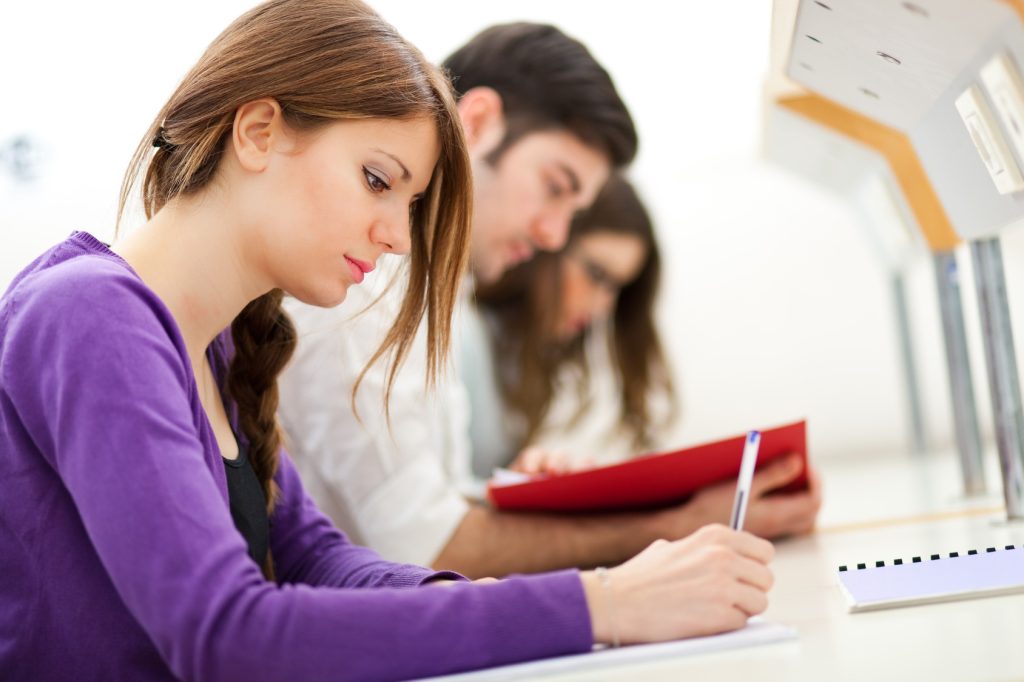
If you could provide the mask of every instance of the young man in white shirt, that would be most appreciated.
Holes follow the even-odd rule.
[[[682,538],[707,523],[727,521],[732,489],[723,485],[700,493],[685,505],[653,512],[580,516],[508,514],[466,501],[459,489],[469,478],[468,399],[459,378],[450,373],[433,394],[424,390],[428,353],[421,334],[390,386],[389,416],[382,409],[391,374],[388,362],[379,361],[359,377],[388,331],[401,303],[401,279],[389,287],[395,268],[386,266],[362,287],[352,289],[340,308],[322,309],[293,304],[288,307],[299,331],[298,350],[281,380],[281,416],[291,452],[309,490],[323,510],[356,541],[371,546],[388,559],[455,570],[472,577],[618,563],[634,555],[657,538]],[[627,165],[636,154],[637,137],[630,115],[607,74],[582,45],[551,26],[522,23],[492,27],[479,34],[445,61],[459,96],[459,110],[469,147],[474,175],[474,210],[469,269],[477,280],[490,281],[538,250],[557,250],[564,244],[573,214],[591,204],[612,170]],[[748,530],[768,537],[810,530],[820,501],[816,480],[810,493],[766,498],[763,493],[796,477],[800,467],[783,464],[758,473],[747,518]],[[352,416],[352,391],[359,381],[355,402],[359,418]]]

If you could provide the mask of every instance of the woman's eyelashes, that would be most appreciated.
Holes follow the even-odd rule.
[[[368,186],[370,190],[376,193],[380,193],[391,189],[391,185],[379,174],[363,166],[363,172]]]
[[[565,188],[559,183],[552,181],[548,181],[548,190],[549,196],[553,199],[557,199],[561,197],[565,192]]]

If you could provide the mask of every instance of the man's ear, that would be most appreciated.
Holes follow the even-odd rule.
[[[458,110],[471,155],[475,157],[483,157],[498,147],[505,138],[506,126],[502,99],[498,92],[491,88],[482,86],[470,89],[460,97],[458,104]]]
[[[232,146],[242,168],[251,172],[262,172],[269,162],[270,153],[274,148],[275,139],[284,135],[283,117],[281,108],[277,101],[271,98],[263,98],[242,104],[236,112],[232,132]]]

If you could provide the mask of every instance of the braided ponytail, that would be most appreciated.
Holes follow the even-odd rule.
[[[250,461],[263,489],[267,502],[267,514],[271,517],[278,490],[274,478],[278,464],[278,452],[283,438],[276,417],[279,395],[276,379],[294,352],[297,339],[295,328],[281,306],[283,291],[276,289],[250,302],[234,320],[231,327],[235,353],[228,371],[226,386],[229,394],[238,406],[239,424],[249,444]],[[263,569],[268,578],[273,578],[272,562],[269,553]]]

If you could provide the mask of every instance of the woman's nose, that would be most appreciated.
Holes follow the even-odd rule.
[[[392,212],[380,218],[374,225],[373,239],[387,252],[399,255],[407,255],[411,249],[411,227],[412,217],[409,210]]]

